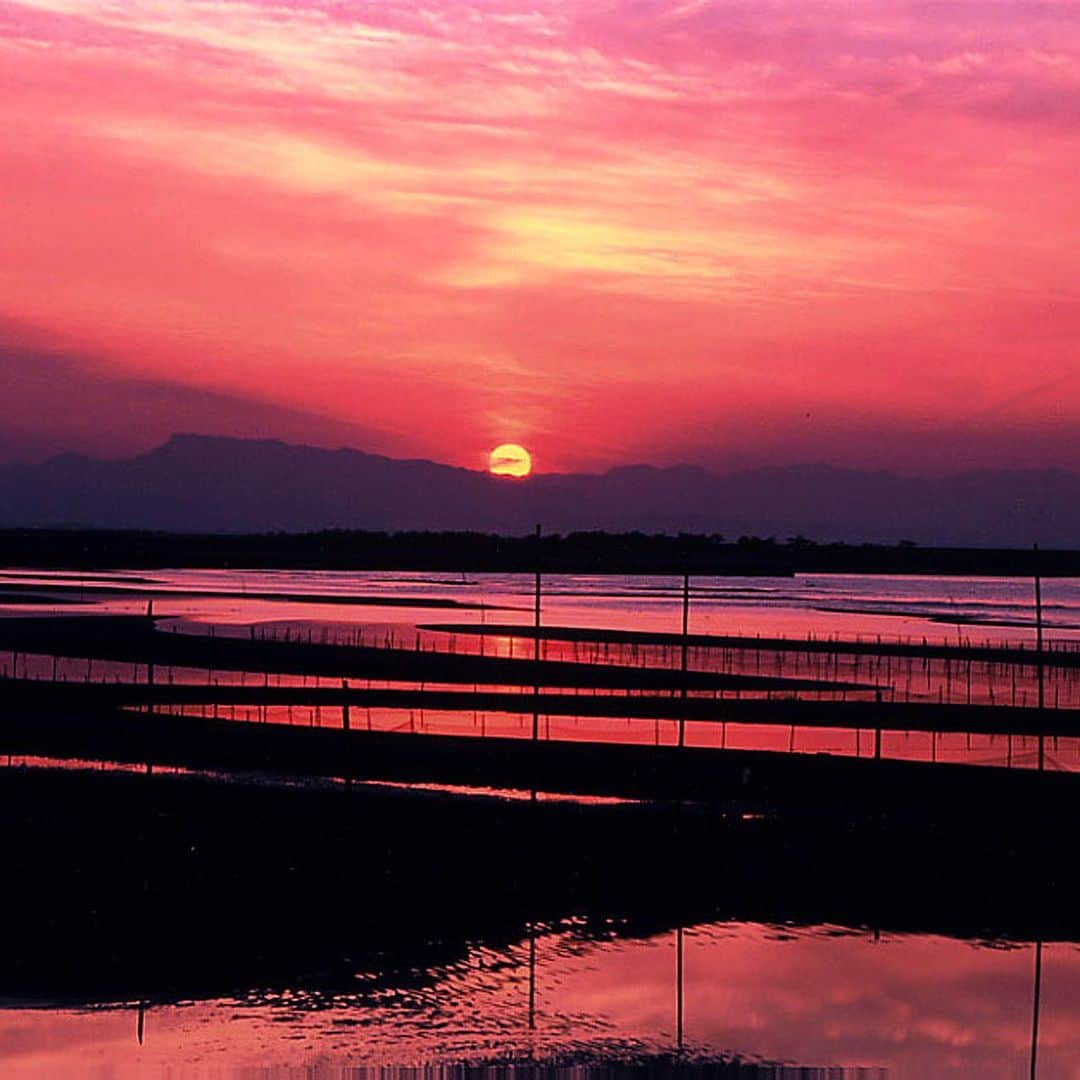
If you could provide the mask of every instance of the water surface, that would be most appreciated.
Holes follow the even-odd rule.
[[[710,921],[643,934],[582,932],[569,912],[563,922],[538,925],[509,943],[477,936],[458,959],[427,964],[390,952],[378,962],[357,962],[349,989],[298,976],[290,986],[250,984],[225,997],[178,1001],[6,1002],[0,1012],[0,1068],[10,1074],[95,1072],[101,1075],[226,1074],[272,1067],[306,1076],[361,1065],[422,1066],[515,1061],[729,1061],[884,1072],[898,1077],[1027,1077],[1031,1051],[1036,946],[1031,941],[989,941],[852,926]],[[531,656],[532,643],[508,634],[485,639],[416,629],[442,620],[493,626],[531,621],[531,576],[179,570],[91,575],[10,571],[0,572],[0,588],[41,589],[0,612],[144,613],[150,595],[162,627],[184,633],[310,635],[313,640],[381,642]],[[1033,643],[1032,582],[1006,579],[802,575],[792,579],[695,578],[689,627],[693,633],[966,643]],[[681,581],[672,578],[557,575],[544,581],[543,621],[549,625],[677,632],[681,624]],[[1055,940],[1042,946],[1039,1076],[1080,1078],[1080,948]],[[986,700],[1033,693],[1033,671],[1021,671],[1019,687],[991,665],[966,671],[931,665],[853,667],[849,658],[837,673],[890,679],[895,693],[917,700]],[[868,733],[781,730],[729,724],[727,745],[865,754]],[[886,754],[1002,763],[1007,750],[1001,738],[948,736],[930,745],[925,735],[886,733]],[[428,712],[406,717],[388,712],[365,718],[377,727],[526,735],[525,717]],[[1060,649],[1080,644],[1080,580],[1044,582],[1047,640]],[[544,732],[552,737],[671,741],[669,726],[550,717]],[[704,670],[808,672],[789,657],[695,648],[691,665]],[[586,650],[587,646],[545,641],[544,657],[661,664],[676,662],[670,648]],[[341,718],[326,710],[268,717],[279,722],[337,724]],[[1074,673],[1049,676],[1062,704],[1078,704]],[[1077,740],[1060,740],[1051,751],[1062,768],[1080,763]],[[20,673],[44,675],[48,658],[20,657]],[[78,658],[61,660],[59,678],[81,678]],[[1007,748],[1020,764],[1033,748],[1019,738]],[[327,911],[349,912],[349,897],[326,896]],[[689,741],[718,744],[719,732],[701,727]],[[793,897],[815,888],[804,878],[790,883]],[[176,680],[206,678],[206,672],[175,671]]]

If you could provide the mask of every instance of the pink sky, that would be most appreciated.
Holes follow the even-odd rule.
[[[509,439],[527,444],[542,471],[690,460],[725,468],[768,462],[824,461],[914,471],[986,465],[1080,465],[1080,5],[1069,0],[828,0],[611,0],[290,2],[150,0],[0,2],[0,370],[9,390],[0,406],[0,457],[61,448],[118,454],[146,447],[173,429],[275,435],[483,466],[489,447]]]

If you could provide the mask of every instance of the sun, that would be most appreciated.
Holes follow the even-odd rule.
[[[489,470],[492,475],[504,477],[521,478],[527,477],[532,469],[532,461],[531,456],[525,448],[517,444],[507,443],[496,447],[490,454]]]

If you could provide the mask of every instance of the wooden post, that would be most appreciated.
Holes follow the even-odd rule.
[[[541,640],[540,636],[541,622],[541,569],[540,565],[541,555],[541,526],[538,522],[535,529],[536,546],[534,624],[534,708],[532,730],[532,740],[537,742],[539,735],[539,705],[541,662]]]
[[[345,787],[350,790],[353,782],[351,765],[352,759],[352,742],[348,735],[351,729],[350,706],[347,697],[343,702],[343,709],[342,716],[344,743],[344,759],[346,767]],[[346,692],[350,689],[348,680],[342,678],[342,690]]]
[[[1041,586],[1041,580],[1039,564],[1038,545],[1033,546],[1035,566],[1036,642],[1037,654],[1038,705],[1039,717],[1038,756],[1038,768],[1041,772],[1044,768],[1044,738],[1043,727],[1044,721],[1045,687],[1043,647],[1043,632]]]
[[[149,715],[153,710],[152,697],[152,689],[154,685],[154,664],[152,658],[152,652],[153,646],[151,641],[151,657],[147,662],[147,682],[148,692],[146,706],[146,711]],[[146,616],[148,633],[152,635],[154,628],[153,603],[153,597],[148,600]]]
[[[878,721],[875,731],[875,760],[880,760],[881,756],[882,728],[881,727],[880,709],[882,702],[882,694],[880,688],[876,692],[876,703],[879,712]]]
[[[688,639],[689,601],[689,586],[690,578],[688,573],[684,573],[683,578],[682,613],[681,670],[681,706],[678,737],[678,745],[682,748],[685,744],[685,730],[687,706]]]

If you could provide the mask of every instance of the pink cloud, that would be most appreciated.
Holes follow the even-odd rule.
[[[1073,189],[1080,166],[1080,35],[1076,4],[731,3],[473,3],[265,4],[232,0],[212,7],[154,0],[125,3],[0,2],[0,87],[7,121],[0,139],[0,319],[17,320],[118,377],[161,379],[387,431],[413,451],[465,463],[499,440],[531,441],[545,467],[602,466],[646,454],[663,459],[685,452],[713,462],[790,457],[932,467],[921,432],[941,431],[942,445],[963,445],[969,463],[1007,458],[1010,441],[1038,447],[1038,461],[1077,466],[1080,383],[1061,377],[1076,369],[1080,314],[1070,236],[1080,225]],[[805,413],[822,419],[809,440],[793,435]],[[1028,393],[1057,378],[1054,393]]]

